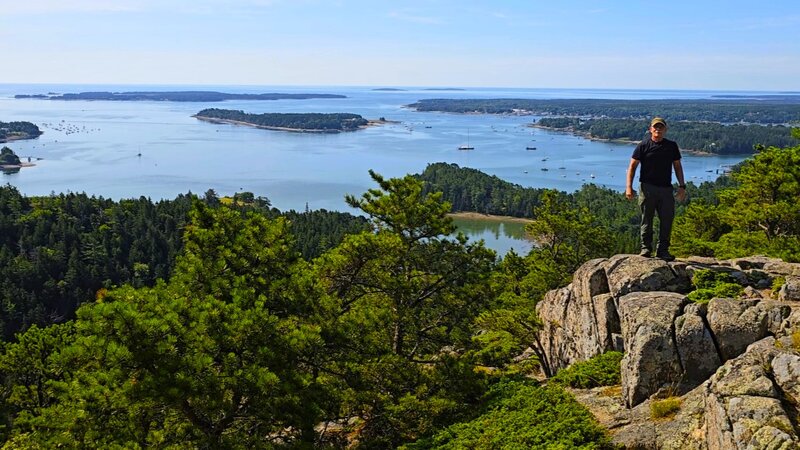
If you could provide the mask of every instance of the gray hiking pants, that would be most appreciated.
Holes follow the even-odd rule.
[[[658,214],[660,224],[658,241],[657,254],[662,255],[667,254],[670,244],[671,231],[675,210],[675,203],[672,186],[666,187],[655,186],[647,183],[641,183],[638,199],[641,215],[641,223],[640,227],[641,239],[641,246],[642,250],[653,250],[653,222],[655,213]]]

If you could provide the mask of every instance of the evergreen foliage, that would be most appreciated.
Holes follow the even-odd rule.
[[[714,298],[737,298],[744,292],[744,288],[736,282],[734,278],[727,273],[717,272],[709,270],[699,270],[692,276],[692,283],[695,289],[687,295],[688,299],[696,303],[707,303]]]
[[[370,171],[379,188],[371,189],[360,198],[347,196],[347,203],[367,213],[375,231],[349,236],[339,246],[316,261],[315,276],[338,312],[329,328],[336,330],[335,343],[327,353],[332,372],[341,374],[344,417],[359,417],[358,440],[366,448],[392,448],[410,439],[429,433],[465,413],[483,391],[482,377],[474,371],[468,352],[475,329],[474,320],[494,299],[488,281],[495,259],[495,253],[478,244],[468,243],[463,235],[452,236],[455,228],[447,214],[451,206],[441,202],[441,194],[424,194],[421,183],[410,176],[388,180]]]
[[[78,311],[76,342],[61,351],[74,372],[64,380],[57,404],[16,418],[14,444],[35,447],[78,446],[128,448],[162,447],[201,448],[271,448],[274,440],[314,441],[313,427],[319,420],[321,388],[306,362],[322,342],[319,327],[312,323],[316,307],[291,282],[294,271],[305,264],[293,250],[285,219],[270,220],[255,214],[244,216],[227,208],[210,209],[196,201],[185,237],[186,244],[171,280],[151,288],[124,287],[111,291]]]
[[[567,368],[560,371],[548,381],[574,388],[584,389],[604,386],[620,385],[621,381],[621,370],[620,366],[623,355],[621,352],[611,351],[596,356],[586,361],[576,363]]]
[[[539,189],[524,188],[471,168],[462,168],[455,164],[441,163],[434,163],[427,166],[423,173],[419,175],[419,179],[425,182],[425,193],[441,192],[444,200],[450,203],[454,212],[468,211],[496,215],[504,215],[518,217],[532,217],[533,208],[538,205],[541,193]]]
[[[11,139],[28,139],[40,136],[43,132],[36,125],[30,122],[22,121],[4,122],[0,121],[0,142],[4,142]]]
[[[800,261],[800,204],[797,200],[800,196],[800,146],[783,148],[771,147],[762,149],[751,159],[746,160],[732,172],[731,177],[734,182],[733,186],[716,191],[716,202],[710,204],[706,201],[690,203],[683,215],[677,217],[673,235],[675,252],[684,255],[689,254],[730,258],[756,254],[763,254],[778,257],[788,261]]]
[[[492,281],[499,295],[493,307],[482,313],[477,320],[483,332],[474,338],[481,346],[476,355],[483,364],[496,366],[508,373],[526,373],[537,365],[549,376],[552,372],[539,342],[538,334],[541,324],[535,311],[536,305],[548,291],[568,284],[575,270],[588,259],[610,256],[613,246],[609,232],[587,208],[574,206],[565,200],[565,194],[554,191],[545,191],[542,196],[542,204],[533,211],[536,218],[528,227],[528,231],[538,244],[526,257],[522,258],[513,253],[508,254],[494,272]],[[532,346],[536,358],[518,363],[513,358]]]
[[[485,448],[528,448],[571,449],[614,449],[607,434],[596,422],[593,416],[569,394],[557,386],[541,387],[529,381],[508,381],[495,384],[487,395],[480,414],[476,418],[450,426],[433,437],[400,447],[407,450]]]
[[[342,131],[355,131],[369,122],[360,115],[348,113],[269,113],[257,114],[245,113],[240,110],[231,110],[211,108],[202,110],[195,115],[199,118],[228,120],[250,124],[258,126],[296,130],[337,132]]]
[[[636,242],[636,209],[618,193],[588,185],[573,195],[551,190],[529,190],[444,163],[433,178],[449,189],[447,194],[432,192],[426,181],[410,176],[391,180],[370,172],[377,187],[346,201],[369,217],[353,221],[326,212],[280,213],[265,198],[242,192],[226,207],[213,191],[157,204],[143,198],[118,202],[73,194],[28,198],[10,187],[0,188],[0,302],[4,333],[28,329],[0,346],[0,441],[4,448],[458,448],[612,448],[608,437],[585,409],[557,384],[580,386],[614,383],[619,373],[619,353],[610,353],[558,373],[546,387],[514,378],[537,365],[552,373],[537,340],[540,324],[534,308],[548,290],[570,283],[570,275],[589,258],[605,257]],[[695,199],[678,218],[675,249],[697,248],[717,256],[753,252],[785,257],[799,254],[797,242],[798,148],[766,148],[725,178],[689,189]],[[539,244],[527,256],[510,253],[498,262],[495,253],[455,232],[447,199],[459,192],[477,192],[483,182],[496,190],[484,204],[508,205],[532,198],[529,231]],[[732,296],[734,287],[730,280],[697,271],[695,293],[707,289],[719,296]],[[320,239],[304,260],[296,241]],[[534,358],[515,358],[532,346]],[[43,327],[29,325],[65,321],[70,316],[74,321]],[[628,229],[635,239],[618,239]]]
[[[800,95],[776,95],[768,96],[697,100],[674,99],[640,100],[592,99],[424,99],[408,106],[420,111],[436,111],[462,113],[517,114],[522,113],[546,116],[582,117],[643,120],[658,116],[666,118],[668,122],[686,121],[701,122],[736,123],[785,124],[797,121],[800,116]]]
[[[115,201],[78,194],[28,198],[10,186],[0,187],[0,281],[0,340],[9,340],[17,332],[33,324],[46,325],[72,319],[79,304],[93,301],[98,290],[128,283],[136,287],[153,286],[157,279],[168,279],[172,272],[176,255],[183,249],[182,236],[194,195],[181,195],[173,200],[153,202],[146,198]],[[324,251],[337,245],[347,233],[360,232],[367,227],[366,219],[349,214],[321,210],[301,212],[290,211],[284,214],[294,235],[299,238],[293,244],[306,260],[317,257]],[[252,212],[269,217],[278,217],[281,213],[265,204],[256,203],[236,207],[242,213]],[[215,193],[209,191],[203,199],[208,204],[218,206],[220,202]]]

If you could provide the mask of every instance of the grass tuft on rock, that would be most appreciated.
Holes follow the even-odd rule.
[[[669,397],[661,400],[653,400],[650,406],[651,418],[656,419],[673,417],[680,409],[682,401],[680,397]]]

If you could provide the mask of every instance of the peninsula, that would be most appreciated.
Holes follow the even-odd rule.
[[[780,125],[768,126],[752,124],[740,124],[726,125],[712,122],[670,121],[669,137],[679,143],[681,149],[698,153],[727,155],[742,154],[752,154],[756,145],[783,147],[790,147],[794,141],[791,127]],[[555,118],[545,118],[538,119],[531,127],[567,132],[592,140],[615,141],[635,144],[644,139],[649,125],[647,120],[597,118],[585,119],[565,117]]]
[[[320,98],[327,99],[333,99],[348,98],[344,95],[334,94],[300,93],[295,94],[283,93],[241,94],[226,93],[211,91],[176,91],[154,92],[147,91],[137,92],[102,92],[93,92],[69,93],[59,95],[27,94],[14,95],[16,99],[81,100],[130,101],[160,101],[183,102],[218,102],[228,100],[276,100],[291,99],[296,100]]]
[[[327,133],[335,133],[347,131],[354,131],[372,124],[382,123],[386,120],[370,121],[357,114],[347,113],[274,113],[254,114],[246,113],[240,110],[232,110],[211,108],[202,110],[193,116],[198,119],[215,123],[226,123],[250,126],[265,129],[281,131]]]
[[[787,124],[797,120],[800,115],[800,95],[785,95],[766,98],[690,99],[631,100],[609,99],[535,99],[513,98],[477,99],[424,99],[405,106],[419,111],[461,113],[527,115],[558,117],[629,119],[642,120],[656,116],[664,117],[669,121],[684,121],[715,122],[725,124],[743,123],[748,124]]]
[[[6,122],[0,122],[0,143],[2,143],[14,140],[31,139],[41,136],[42,132],[34,123],[22,121]]]

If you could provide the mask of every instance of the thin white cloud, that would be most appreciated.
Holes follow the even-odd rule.
[[[140,10],[150,2],[146,0],[112,1],[103,0],[28,0],[24,1],[4,1],[0,2],[0,8],[2,8],[3,14],[10,15],[33,14],[49,14],[69,12],[127,12]]]
[[[179,13],[199,13],[208,14],[223,11],[252,11],[272,7],[278,4],[287,2],[284,0],[183,0],[172,2],[161,2],[157,0],[122,0],[118,1],[108,0],[38,0],[12,1],[0,0],[0,10],[7,15],[76,13],[86,12],[103,13],[157,11],[171,11]]]
[[[444,22],[438,18],[426,16],[415,15],[403,12],[397,11],[393,11],[389,13],[389,17],[399,20],[404,21],[421,24],[434,25],[443,24]]]

